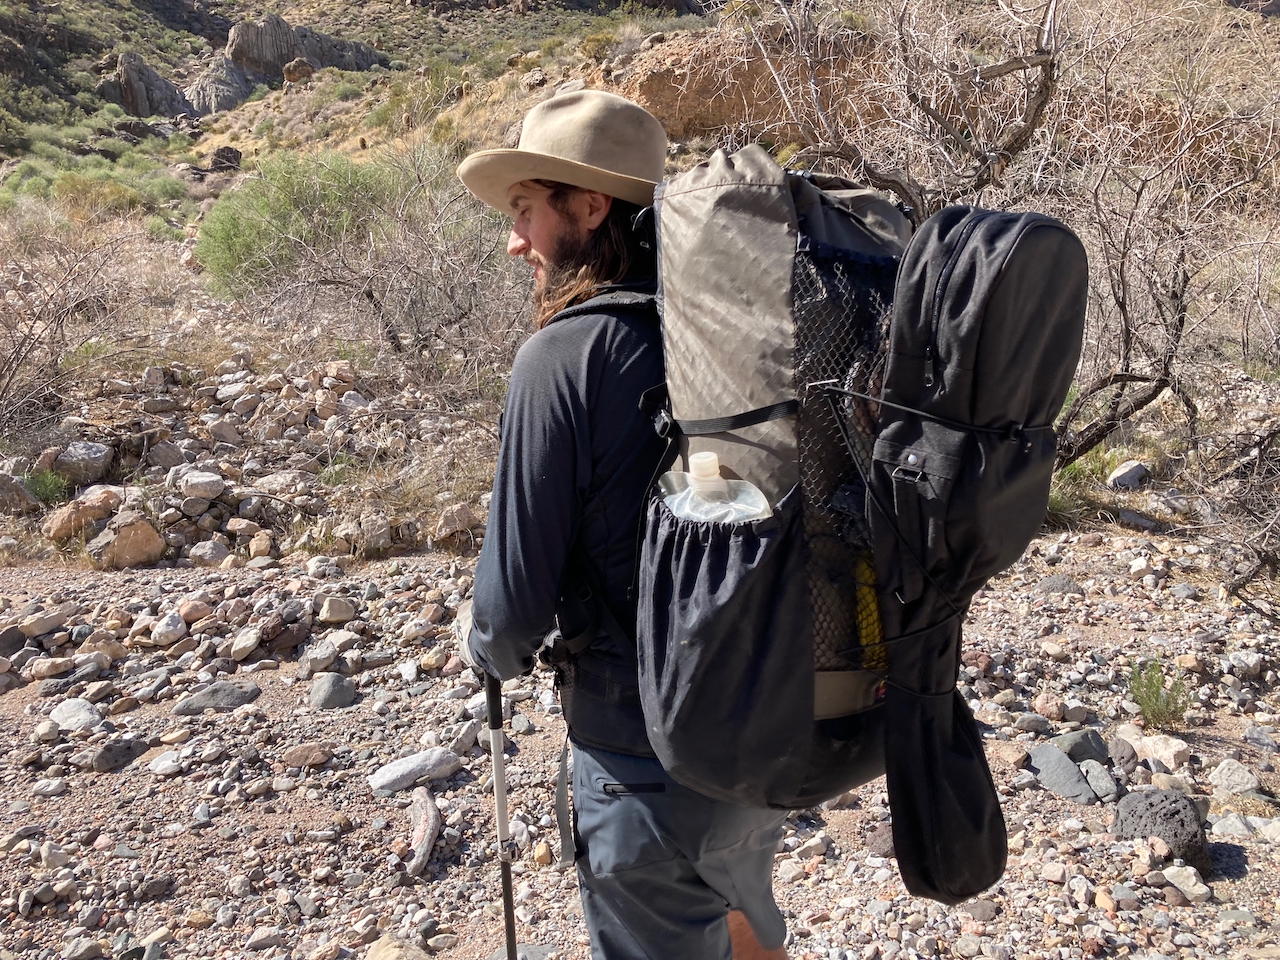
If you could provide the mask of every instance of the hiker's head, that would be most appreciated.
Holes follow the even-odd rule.
[[[652,203],[653,189],[662,176],[666,151],[666,135],[657,119],[633,102],[603,91],[583,90],[555,96],[536,106],[524,119],[518,149],[481,151],[466,158],[457,171],[461,180],[481,201],[516,217],[507,251],[527,259],[535,268],[537,306],[535,312],[539,327],[558,310],[586,298],[600,285],[653,273],[653,248],[644,248],[631,225],[638,210]]]
[[[643,279],[652,277],[656,263],[652,244],[632,227],[640,206],[600,192],[549,180],[525,180],[512,185],[510,193],[514,221],[508,243],[508,254],[524,258],[534,269],[534,320],[539,329],[561,309],[589,298],[597,288],[630,279]]]

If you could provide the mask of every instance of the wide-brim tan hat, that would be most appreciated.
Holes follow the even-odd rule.
[[[654,189],[663,176],[667,145],[666,134],[660,122],[644,108],[620,96],[597,90],[581,90],[554,96],[534,107],[525,117],[518,148],[479,151],[467,157],[456,171],[463,184],[485,204],[509,213],[508,191],[517,182],[539,179],[550,180],[598,191],[644,207],[652,204]]]

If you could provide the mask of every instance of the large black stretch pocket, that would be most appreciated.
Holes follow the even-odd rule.
[[[728,525],[677,519],[656,495],[649,503],[641,558],[637,632],[640,688],[650,745],[673,778],[708,796],[750,806],[775,806],[805,782],[814,727],[812,616],[807,579],[799,489],[791,490],[768,519]]]

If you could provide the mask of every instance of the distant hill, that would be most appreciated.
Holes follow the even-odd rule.
[[[491,9],[490,0],[419,0],[419,4],[325,0],[308,3],[271,4],[262,0],[150,0],[146,4],[122,0],[66,0],[53,6],[19,0],[0,0],[0,153],[20,155],[28,143],[26,128],[31,124],[63,126],[78,123],[100,111],[107,102],[98,90],[104,74],[113,70],[118,54],[137,53],[162,77],[182,87],[225,46],[232,26],[278,13],[295,27],[307,27],[343,40],[363,41],[393,60],[412,66],[476,64],[478,74],[500,72],[507,54],[558,33],[583,33],[595,15],[617,7],[613,1],[558,0],[533,6],[525,0]]]

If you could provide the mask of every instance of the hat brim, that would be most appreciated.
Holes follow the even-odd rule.
[[[593,166],[550,155],[515,149],[479,151],[467,157],[459,166],[457,175],[466,187],[484,203],[505,213],[512,212],[508,197],[511,186],[525,180],[551,180],[601,192],[643,207],[652,204],[656,182],[615,173]]]

